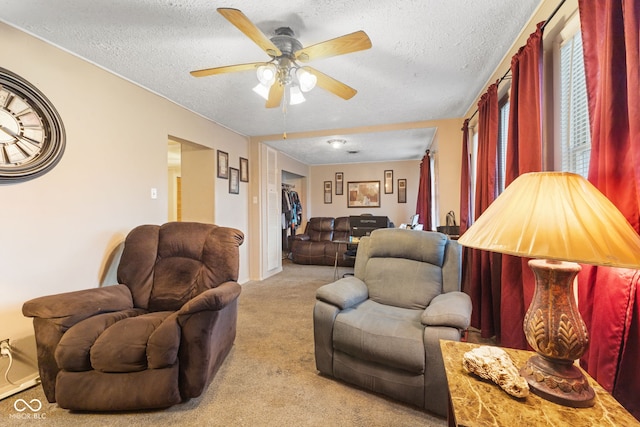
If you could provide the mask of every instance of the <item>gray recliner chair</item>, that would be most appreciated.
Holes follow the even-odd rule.
[[[447,411],[448,388],[439,343],[439,339],[460,340],[461,332],[469,326],[472,307],[469,296],[461,292],[461,249],[457,242],[440,233],[400,229],[380,229],[361,239],[357,253],[354,275],[320,287],[317,291],[313,317],[316,367],[322,373],[445,416]]]

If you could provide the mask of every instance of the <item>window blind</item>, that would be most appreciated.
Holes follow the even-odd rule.
[[[574,36],[564,42],[560,49],[561,69],[561,120],[562,170],[577,173],[587,178],[588,174],[591,145],[587,98],[581,35],[578,31]]]

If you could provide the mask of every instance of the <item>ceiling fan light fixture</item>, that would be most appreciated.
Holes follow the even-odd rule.
[[[345,100],[351,99],[357,91],[343,83],[319,71],[307,66],[301,68],[297,61],[306,62],[321,58],[326,58],[361,51],[372,47],[371,41],[366,33],[361,30],[309,46],[304,47],[296,37],[294,31],[289,27],[276,28],[274,36],[269,38],[245,15],[240,10],[233,8],[216,8],[220,14],[272,58],[267,62],[256,62],[209,68],[191,71],[191,75],[199,77],[243,71],[254,70],[261,85],[252,89],[267,100],[265,108],[274,108],[282,104],[283,97],[290,105],[303,101],[302,93],[311,91],[320,82],[319,86]],[[291,88],[295,87],[300,91],[300,95],[294,92],[293,98],[290,90],[285,94],[287,87]],[[269,91],[265,97],[266,87]]]
[[[316,85],[317,81],[317,77],[313,74],[299,67],[296,71],[296,75],[302,92],[308,92],[312,90]]]
[[[291,86],[289,92],[289,105],[294,105],[302,103],[306,100],[302,92],[300,87],[296,86]]]
[[[258,80],[261,84],[269,88],[275,81],[277,73],[277,69],[275,65],[271,63],[259,66],[256,72]]]
[[[270,88],[270,86],[267,86],[261,83],[258,83],[252,90],[260,96],[266,100],[268,100]]]

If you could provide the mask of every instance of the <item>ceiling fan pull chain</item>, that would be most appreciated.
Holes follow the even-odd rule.
[[[284,101],[283,99],[282,107],[283,115],[283,139],[285,140],[287,139],[286,128],[286,119],[287,109],[286,96]]]

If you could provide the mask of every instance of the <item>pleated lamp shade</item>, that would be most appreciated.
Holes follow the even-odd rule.
[[[535,172],[521,175],[508,186],[504,191],[460,238],[459,243],[465,246],[490,251],[525,257],[577,262],[587,264],[640,269],[640,237],[616,207],[598,190],[580,175],[564,172]]]

